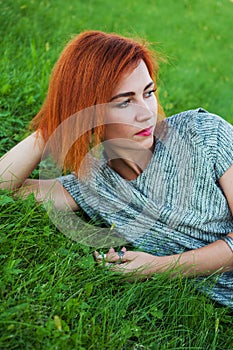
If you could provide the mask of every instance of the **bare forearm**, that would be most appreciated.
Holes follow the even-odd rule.
[[[15,189],[21,186],[38,164],[40,162],[44,147],[44,143],[41,137],[37,138],[35,133],[32,134],[18,144],[0,159],[0,188],[5,189]]]
[[[176,269],[183,274],[188,276],[203,275],[209,275],[216,272],[220,272],[219,273],[233,270],[233,253],[228,245],[222,240],[219,240],[204,247],[186,252],[179,255],[175,255],[167,256],[159,258],[159,265],[157,258],[153,267],[151,272],[161,272],[165,271],[169,269]],[[233,232],[229,236],[233,236]]]

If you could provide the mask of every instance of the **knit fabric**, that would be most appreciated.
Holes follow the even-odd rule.
[[[157,129],[155,136],[156,143],[152,157],[146,168],[135,180],[129,181],[124,179],[107,165],[107,161],[103,158],[95,163],[92,175],[88,182],[78,180],[74,173],[58,179],[78,204],[87,214],[91,218],[102,218],[106,225],[113,226],[129,242],[144,251],[158,256],[176,254],[192,249],[200,248],[225,236],[233,230],[233,218],[225,196],[219,185],[218,180],[228,169],[233,163],[233,126],[220,117],[199,108],[195,110],[186,111],[165,119]],[[216,275],[214,282],[209,288],[205,287],[205,291],[215,300],[233,308],[233,271]],[[199,282],[204,278],[198,278]]]

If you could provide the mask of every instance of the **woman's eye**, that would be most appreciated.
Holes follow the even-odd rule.
[[[153,93],[157,90],[155,89],[148,91],[145,93],[145,97],[149,97],[153,95]]]
[[[130,99],[128,99],[120,103],[118,103],[115,105],[119,108],[126,108],[129,104],[131,102]]]

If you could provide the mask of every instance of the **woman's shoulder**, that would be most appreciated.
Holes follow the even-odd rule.
[[[229,130],[233,130],[233,126],[223,118],[216,114],[208,112],[208,111],[202,108],[196,108],[198,109],[189,110],[181,112],[166,118],[166,122],[170,128],[174,128],[178,131],[182,132],[189,132],[192,134],[200,135],[201,136],[208,135],[213,137],[217,137],[219,133],[223,132],[227,132]]]
[[[180,112],[166,118],[169,124],[178,125],[183,123],[188,125],[192,122],[196,122],[200,123],[204,125],[208,122],[212,122],[214,121],[218,122],[223,119],[223,118],[204,109],[200,107],[196,109],[193,109]]]

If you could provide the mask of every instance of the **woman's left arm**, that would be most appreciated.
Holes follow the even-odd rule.
[[[209,275],[217,272],[221,273],[233,270],[233,252],[228,244],[222,240],[218,240],[201,248],[192,250],[179,254],[159,257],[144,252],[130,251],[126,251],[124,248],[124,254],[122,258],[122,263],[113,267],[114,271],[126,273],[137,271],[140,276],[148,277],[156,273],[161,273],[172,269],[172,273],[176,270],[186,276]],[[226,197],[233,216],[233,164],[219,180],[220,185]],[[110,262],[119,262],[119,257],[112,247],[106,256],[106,261]],[[233,239],[233,232],[227,235]],[[96,253],[96,257],[98,258],[98,253]]]
[[[156,273],[160,273],[171,270],[173,276],[175,272],[191,277],[194,276],[200,276],[209,275],[216,272],[220,273],[233,270],[233,253],[230,247],[222,240],[218,240],[204,247],[188,251],[180,254],[165,256],[155,256],[144,252],[132,251],[125,251],[124,255],[120,260],[117,252],[116,252],[111,248],[106,257],[106,261],[107,265],[112,263],[121,262],[120,264],[111,265],[112,270],[124,273],[130,273],[135,272],[140,277],[149,277]],[[94,254],[98,261],[99,255],[98,251]],[[233,232],[229,234],[233,239]]]
[[[219,183],[227,199],[229,206],[231,210],[232,216],[233,214],[233,165],[223,174],[224,175],[220,178]]]

